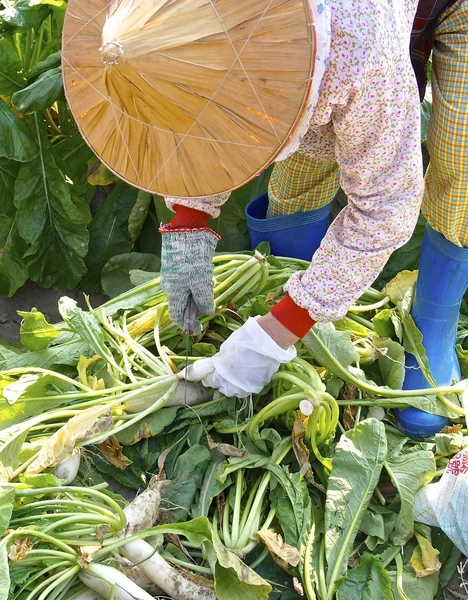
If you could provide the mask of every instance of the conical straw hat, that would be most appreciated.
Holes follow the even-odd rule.
[[[288,143],[300,124],[309,100],[315,56],[315,34],[309,0],[69,0],[63,39],[63,69],[65,89],[70,106],[83,137],[106,166],[122,179],[141,189],[173,197],[206,196],[237,189],[265,169]]]

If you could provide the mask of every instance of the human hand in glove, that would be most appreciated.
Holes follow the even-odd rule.
[[[220,236],[207,227],[209,216],[202,212],[179,206],[175,206],[176,216],[171,222],[161,227],[162,241],[161,270],[161,287],[167,296],[169,308],[169,316],[180,328],[192,335],[201,332],[201,327],[196,317],[214,313],[215,307],[213,292],[213,266],[212,259]],[[190,315],[190,323],[186,322],[185,312],[190,298],[193,300],[194,314]]]
[[[286,298],[275,307],[271,313],[258,319],[251,318],[222,344],[219,352],[213,357],[196,362],[180,373],[178,377],[191,381],[201,381],[206,387],[215,388],[228,397],[246,398],[250,393],[258,393],[270,382],[271,378],[281,365],[289,362],[297,356],[294,345],[314,324],[307,311],[296,306],[290,299]]]

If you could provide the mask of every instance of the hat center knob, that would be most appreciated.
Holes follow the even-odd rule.
[[[117,63],[119,59],[124,53],[124,48],[120,42],[116,41],[112,41],[104,44],[100,49],[102,56],[103,62],[108,65],[118,64]]]

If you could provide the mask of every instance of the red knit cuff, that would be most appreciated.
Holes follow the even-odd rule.
[[[270,312],[276,319],[290,331],[298,337],[302,338],[306,335],[316,322],[310,316],[307,309],[300,308],[289,296],[287,296],[273,307]]]
[[[171,229],[186,228],[206,228],[208,225],[208,220],[210,219],[210,215],[201,211],[181,205],[174,205],[175,216],[169,224]]]

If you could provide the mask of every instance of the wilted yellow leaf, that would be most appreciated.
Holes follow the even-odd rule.
[[[287,570],[291,567],[295,567],[299,564],[300,558],[300,554],[298,549],[285,543],[281,535],[277,534],[272,530],[265,530],[257,532],[256,536],[261,540],[271,553],[272,557],[279,566],[285,570]]]
[[[28,537],[19,539],[12,543],[9,550],[8,557],[11,562],[16,562],[20,561],[26,557],[33,548],[33,544]]]
[[[415,573],[417,578],[421,578],[429,576],[439,571],[442,565],[438,559],[439,551],[432,547],[431,543],[425,538],[419,534],[415,534],[418,544],[415,548],[411,557],[410,563]]]
[[[75,444],[98,433],[111,430],[113,424],[112,417],[108,408],[100,406],[83,411],[72,418],[62,427],[51,436],[44,444],[35,459],[27,469],[26,473],[39,473],[49,467],[58,465],[66,459],[73,451]]]
[[[382,291],[385,294],[390,297],[391,301],[395,304],[402,301],[405,295],[408,291],[416,282],[418,274],[418,271],[412,271],[404,270],[397,274],[385,287]]]

